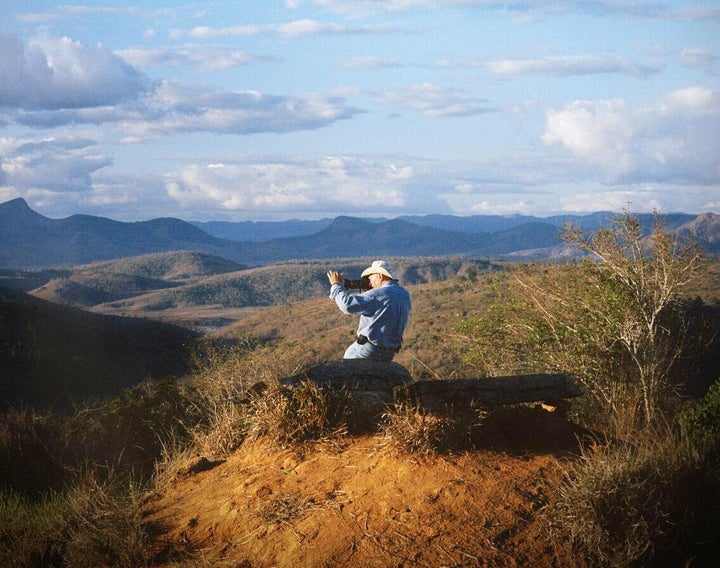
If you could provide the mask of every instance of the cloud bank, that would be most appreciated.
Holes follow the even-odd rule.
[[[44,34],[36,37],[25,47],[17,37],[0,35],[0,101],[0,106],[15,108],[27,111],[101,107],[136,99],[153,87],[149,78],[101,46],[91,48],[65,37],[59,38]]]
[[[607,184],[655,182],[707,185],[720,183],[720,112],[720,94],[700,86],[669,92],[663,99],[645,107],[633,107],[623,100],[595,101],[572,101],[559,110],[547,110],[547,122],[543,140],[547,145],[558,144],[569,150],[576,159],[593,166]]]
[[[26,48],[16,37],[0,35],[0,106],[15,111],[9,117],[19,124],[35,128],[53,128],[64,125],[113,123],[116,128],[125,131],[124,141],[129,142],[180,132],[209,132],[239,134],[249,134],[261,132],[288,132],[319,128],[350,117],[359,110],[348,107],[342,98],[310,93],[291,96],[280,96],[253,91],[229,91],[202,84],[152,80],[127,62],[101,46],[90,48],[72,40],[43,34],[31,40]],[[131,52],[135,59],[160,57],[159,53]],[[225,66],[229,60],[216,60],[214,65]],[[183,58],[182,52],[175,57]]]

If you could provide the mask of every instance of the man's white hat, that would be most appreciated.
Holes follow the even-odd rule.
[[[377,260],[372,262],[371,266],[366,269],[362,272],[361,277],[368,276],[372,274],[382,274],[393,280],[397,280],[391,265],[390,263],[384,260]]]

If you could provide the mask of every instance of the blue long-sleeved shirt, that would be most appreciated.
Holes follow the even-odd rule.
[[[400,346],[411,308],[411,301],[409,292],[395,281],[389,281],[382,286],[356,295],[351,294],[340,284],[333,284],[330,290],[330,298],[334,300],[343,313],[361,316],[356,334],[366,336],[370,342],[377,346],[396,349]]]

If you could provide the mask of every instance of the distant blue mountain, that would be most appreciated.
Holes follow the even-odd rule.
[[[456,232],[477,233],[493,233],[510,230],[522,225],[545,224],[560,228],[570,222],[588,231],[594,231],[601,227],[608,226],[616,214],[610,212],[597,212],[585,215],[570,214],[542,217],[519,215],[487,215],[459,216],[434,214],[428,215],[411,215],[401,216],[396,219],[416,225]],[[261,242],[277,238],[305,236],[319,232],[333,224],[334,219],[327,218],[315,221],[306,221],[294,220],[271,222],[256,222],[252,221],[232,222],[223,221],[191,222],[196,226],[215,237],[243,242]],[[662,215],[669,229],[674,229],[695,219],[696,215],[680,213]],[[639,218],[648,231],[652,226],[653,214],[640,214]],[[361,220],[376,224],[387,222],[387,218],[365,218]]]
[[[215,237],[242,242],[260,242],[283,237],[303,236],[315,233],[332,224],[333,219],[328,218],[315,221],[290,220],[279,222],[257,222],[253,221],[231,222],[224,221],[190,222],[195,226]]]
[[[407,216],[394,219],[364,219],[345,216],[317,221],[255,222],[230,223],[226,222],[191,223],[170,217],[129,223],[86,215],[74,215],[64,219],[50,219],[32,210],[22,198],[0,204],[0,268],[11,269],[55,268],[160,252],[181,251],[202,252],[236,262],[258,264],[296,259],[312,259],[378,256],[418,256],[471,255],[485,257],[527,256],[529,250],[535,258],[547,258],[562,244],[559,236],[562,226],[569,221],[589,231],[608,224],[614,215],[600,212],[585,216],[566,215],[547,218],[524,216],[479,216],[463,217],[443,215]],[[680,213],[662,216],[668,229],[700,234],[708,243],[717,243],[717,216],[707,213],[701,226],[696,223],[699,216]],[[643,227],[652,228],[652,215],[640,215]]]

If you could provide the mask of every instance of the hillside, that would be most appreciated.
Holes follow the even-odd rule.
[[[91,307],[96,311],[115,315],[107,317],[50,303],[11,289],[3,289],[0,304],[1,372],[14,382],[3,381],[3,389],[23,389],[34,397],[48,400],[60,389],[62,398],[102,395],[145,378],[183,374],[182,354],[192,335],[189,331],[153,323],[160,320],[195,328],[212,328],[217,336],[227,338],[247,337],[271,345],[304,345],[305,364],[339,358],[354,336],[356,319],[343,315],[328,298],[323,262],[282,264],[201,278],[202,285],[183,284]],[[411,290],[414,309],[398,359],[416,378],[451,377],[458,367],[457,328],[462,317],[482,310],[489,300],[487,288],[473,284],[475,278],[495,266],[474,264],[462,259],[398,259],[397,264],[402,280]],[[720,306],[720,262],[709,263],[685,297],[702,299],[708,306]],[[84,287],[67,278],[52,280],[43,292],[59,295],[63,290],[71,296],[71,303],[103,299],[98,289]],[[198,302],[213,297],[220,301],[227,290],[246,291],[253,300],[240,306]],[[350,275],[357,275],[366,262],[358,263],[337,264]],[[41,386],[29,388],[29,377],[43,377]],[[124,261],[135,267],[145,264],[137,259]],[[171,293],[177,294],[171,306]],[[117,317],[123,313],[134,318]]]
[[[720,215],[716,215],[711,213],[705,213],[683,224],[677,229],[679,233],[691,235],[695,239],[704,244],[704,248],[709,252],[715,254],[720,253]]]
[[[0,384],[0,399],[4,404],[13,403],[31,404],[39,407],[52,405],[63,406],[74,400],[102,398],[118,394],[122,389],[151,378],[180,377],[188,371],[188,349],[196,336],[189,330],[149,320],[104,316],[47,302],[12,289],[0,288],[0,374],[3,378]]]
[[[563,541],[554,539],[547,520],[560,498],[572,464],[584,463],[599,435],[580,427],[569,417],[538,404],[487,409],[475,415],[469,441],[431,413],[421,417],[417,429],[443,431],[446,443],[435,454],[409,453],[398,448],[393,437],[384,432],[330,437],[317,442],[279,447],[264,439],[246,439],[237,450],[222,458],[200,453],[186,456],[143,501],[143,518],[153,535],[149,564],[164,568],[206,563],[248,567],[437,567],[491,567],[588,568],[597,565],[570,554]],[[448,378],[457,365],[458,338],[453,336],[459,319],[470,312],[480,312],[488,305],[488,284],[457,278],[411,286],[414,308],[404,347],[396,359],[411,371],[413,378]],[[290,359],[300,369],[312,361],[338,358],[352,338],[355,320],[341,314],[327,297],[268,308],[218,332],[221,337],[253,336],[278,346],[268,359]],[[643,488],[655,473],[625,465],[637,457],[630,452],[599,471],[602,479],[587,477],[590,507],[608,526],[619,525],[618,540],[628,521],[619,517],[635,503],[622,492],[626,483]],[[706,536],[718,526],[711,505],[699,531],[689,543],[669,542],[659,565],[711,567],[718,545]],[[717,262],[703,277],[710,295],[718,298]],[[691,492],[697,480],[681,477],[671,489],[681,494]],[[643,504],[660,505],[663,489],[653,486]],[[700,489],[693,503],[712,502],[717,495]],[[581,531],[585,510],[577,510],[575,528]],[[595,492],[605,488],[620,494],[613,510],[614,496]],[[708,356],[717,362],[718,345]]]
[[[151,292],[181,286],[209,276],[242,270],[245,266],[217,257],[195,252],[173,252],[169,253],[159,253],[108,261],[104,261],[68,268],[60,275],[49,272],[50,279],[30,291],[35,296],[62,304],[86,307],[124,299]]]
[[[157,280],[163,280],[178,281],[242,270],[245,266],[222,258],[196,252],[174,252],[153,254],[124,258],[78,266],[74,267],[75,279],[80,274],[88,274],[111,273]]]
[[[403,347],[395,359],[410,371],[414,378],[451,377],[457,368],[457,328],[462,317],[482,309],[488,303],[488,289],[457,278],[442,281],[408,286],[413,300],[412,314],[405,334]],[[357,320],[341,313],[326,296],[282,306],[272,306],[250,314],[216,332],[217,336],[225,338],[249,337],[271,344],[307,345],[306,364],[341,358],[346,347],[354,340]]]
[[[16,450],[15,480],[22,478],[24,463],[40,477],[58,463],[77,472],[83,462],[61,463],[87,448],[75,448],[70,432],[87,432],[94,451],[107,445],[123,457],[156,442],[157,476],[146,494],[133,493],[127,515],[93,479],[88,488],[83,479],[68,495],[77,508],[38,509],[31,503],[17,513],[15,501],[2,503],[19,522],[0,534],[0,565],[21,547],[26,555],[36,551],[87,560],[86,551],[96,552],[94,564],[158,567],[233,566],[244,568],[346,567],[530,566],[542,568],[589,567],[597,565],[569,555],[564,542],[552,539],[547,518],[560,500],[572,467],[583,464],[602,435],[580,427],[580,414],[551,411],[537,403],[478,411],[462,427],[433,415],[395,414],[417,434],[441,434],[434,452],[410,452],[397,446],[402,433],[332,431],[315,440],[278,446],[268,437],[248,435],[247,428],[258,420],[248,409],[248,392],[227,390],[227,381],[239,385],[275,375],[280,370],[296,373],[316,362],[338,359],[353,336],[357,319],[342,314],[326,296],[326,283],[322,296],[254,309],[210,337],[260,339],[266,348],[241,353],[216,372],[210,360],[208,375],[197,369],[192,381],[173,382],[193,389],[179,399],[185,403],[173,406],[177,392],[143,390],[104,412],[30,423],[27,436],[0,435],[0,449]],[[60,349],[48,363],[58,370],[71,370],[75,358],[97,378],[101,368],[86,359],[92,353],[111,369],[131,369],[151,351],[164,358],[163,369],[180,362],[181,342],[172,338],[173,329],[139,320],[110,319],[54,305],[9,289],[5,303],[17,307],[0,312],[0,333],[30,331],[22,340]],[[465,346],[455,332],[460,318],[487,308],[494,265],[472,265],[464,259],[397,259],[404,279],[412,280],[413,311],[404,346],[396,359],[417,379],[467,377],[458,359]],[[668,544],[661,552],[668,566],[705,567],[717,551],[709,535],[715,534],[718,520],[711,509],[716,468],[680,470],[678,476],[663,477],[665,461],[634,469],[630,452],[609,465],[610,479],[601,486],[601,502],[624,512],[626,493],[606,489],[636,488],[653,503],[667,503],[667,494],[691,505],[701,527],[690,524],[686,542]],[[284,277],[302,288],[320,276],[325,263],[311,260],[208,276],[220,279],[248,272],[271,289]],[[159,439],[181,408],[208,409],[212,430],[192,429],[193,446],[183,448],[176,437]],[[703,297],[720,299],[717,262],[702,277]],[[140,441],[126,435],[122,420],[145,427]],[[120,322],[138,334],[108,333],[108,322]],[[176,277],[176,270],[145,273],[137,267],[125,269],[153,277]],[[310,405],[295,413],[303,419],[313,414]],[[127,551],[133,562],[112,562]],[[98,460],[99,478],[111,468]],[[111,420],[108,428],[100,428],[99,415]],[[625,530],[630,521],[620,514],[617,522]],[[2,353],[17,355],[24,343],[15,343],[17,347]],[[610,445],[629,452],[634,443]],[[144,260],[128,260],[130,268],[144,265]],[[711,366],[717,372],[719,342]],[[198,415],[191,413],[190,426],[197,426]],[[282,427],[282,413],[272,423]],[[352,271],[368,263],[345,266]],[[77,496],[90,491],[87,502]]]
[[[70,270],[67,278],[55,278],[33,293],[54,299],[53,303],[15,289],[0,288],[0,370],[3,376],[1,397],[8,402],[19,398],[44,404],[53,401],[107,396],[147,378],[182,375],[186,370],[186,348],[195,335],[186,328],[226,328],[225,337],[250,336],[272,343],[280,339],[313,344],[306,354],[315,361],[338,358],[354,334],[355,320],[341,314],[327,298],[326,265],[318,262],[283,264],[200,278],[200,283],[177,285],[92,307],[99,314],[57,304],[58,300],[73,305],[105,299],[111,287],[93,288],[85,284],[92,281],[116,283],[118,266],[134,267],[133,273],[161,274],[147,270],[148,261],[155,259],[177,267],[169,255],[150,258],[143,257]],[[475,293],[459,284],[458,278],[478,274],[494,266],[457,259],[407,259],[396,264],[403,279],[432,283],[428,289],[413,286],[415,313],[399,360],[419,374],[428,374],[427,366],[437,365],[436,372],[443,371],[433,354],[445,321],[454,322]],[[355,277],[369,262],[335,264]],[[444,366],[452,360],[451,354],[445,351]],[[438,302],[446,302],[446,309],[437,311]],[[159,322],[183,324],[185,329]],[[223,297],[232,299],[231,305],[223,304]],[[175,268],[164,275],[175,277]],[[207,259],[195,258],[205,267]]]
[[[475,284],[473,275],[487,274],[500,265],[489,265],[485,271],[472,272],[468,279],[468,266],[455,266],[456,272],[435,273],[436,277],[411,278],[411,268],[406,273],[412,283],[408,285],[412,295],[413,309],[404,340],[404,347],[395,359],[402,364],[417,378],[439,376],[449,378],[452,371],[457,368],[457,353],[455,347],[460,340],[456,331],[462,317],[485,310],[490,300],[490,290],[486,287]],[[354,337],[356,320],[339,312],[334,303],[328,300],[326,291],[319,297],[289,304],[268,306],[253,313],[245,313],[243,317],[217,331],[217,336],[230,338],[240,336],[256,338],[266,342],[309,343],[309,354],[318,361],[339,358]],[[685,297],[691,299],[699,298],[710,306],[720,307],[720,262],[711,262],[704,267],[691,288],[684,291]],[[415,260],[422,265],[422,259]]]

